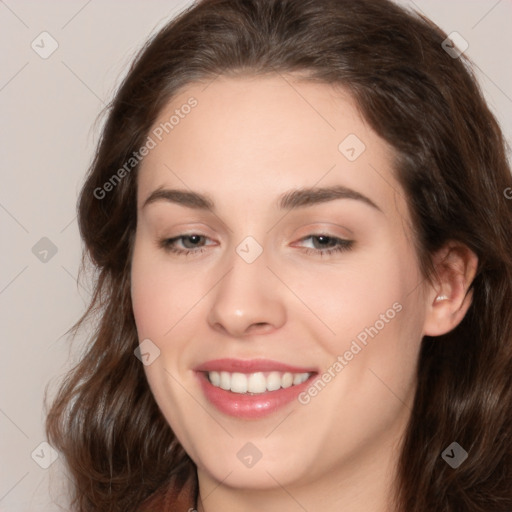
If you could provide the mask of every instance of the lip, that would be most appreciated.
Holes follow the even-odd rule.
[[[263,418],[284,407],[296,399],[300,393],[310,386],[312,381],[318,375],[318,371],[314,369],[297,367],[270,360],[258,359],[252,360],[218,359],[201,364],[194,369],[205,397],[217,410],[231,417],[254,420]],[[210,382],[207,375],[208,371],[222,371],[246,373],[276,371],[298,373],[311,373],[310,378],[300,384],[277,390],[254,395],[235,393],[213,386]]]
[[[231,373],[236,372],[244,373],[265,372],[275,371],[297,373],[316,373],[318,369],[310,367],[301,367],[293,366],[272,360],[264,359],[241,360],[241,359],[224,358],[208,361],[194,368],[195,372],[226,371]]]

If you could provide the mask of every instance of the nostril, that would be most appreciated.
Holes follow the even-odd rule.
[[[268,329],[272,327],[271,326],[268,322],[258,322],[252,324],[251,328],[260,328],[258,329],[264,328]]]

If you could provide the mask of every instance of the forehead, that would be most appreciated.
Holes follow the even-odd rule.
[[[195,83],[186,87],[167,104],[149,132],[155,146],[143,160],[138,177],[139,207],[146,196],[159,186],[187,188],[232,198],[236,195],[242,207],[251,196],[270,200],[272,195],[293,188],[342,184],[368,194],[379,204],[395,203],[394,194],[399,187],[392,169],[393,151],[367,124],[361,116],[353,99],[346,91],[326,84],[301,81],[292,76],[273,75],[264,77],[252,76],[231,78],[219,77],[208,83]]]

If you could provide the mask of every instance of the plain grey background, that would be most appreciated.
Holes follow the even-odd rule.
[[[91,282],[76,283],[81,251],[75,212],[77,196],[99,135],[98,115],[111,98],[133,56],[150,34],[189,4],[191,0],[154,0],[146,2],[103,0],[54,0],[45,2],[0,0],[0,31],[2,62],[0,78],[1,150],[0,225],[2,237],[0,276],[1,337],[0,382],[0,511],[14,512],[66,510],[65,479],[61,457],[53,461],[51,449],[45,445],[43,395],[48,382],[54,390],[59,378],[78,356],[65,333],[83,312],[90,297]],[[512,0],[399,0],[404,4],[420,10],[447,32],[457,31],[469,44],[465,52],[477,64],[476,73],[490,105],[501,124],[508,142],[512,140],[512,69],[510,65]],[[84,333],[75,344],[78,349],[86,338]]]

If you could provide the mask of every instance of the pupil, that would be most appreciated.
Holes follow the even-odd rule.
[[[199,235],[189,235],[188,237],[184,238],[184,245],[187,246],[187,242],[193,246],[198,245],[198,244],[201,240],[201,236]]]
[[[313,238],[314,242],[314,245],[316,245],[316,248],[321,248],[333,247],[336,245],[336,241],[331,237],[324,235],[319,235]]]

